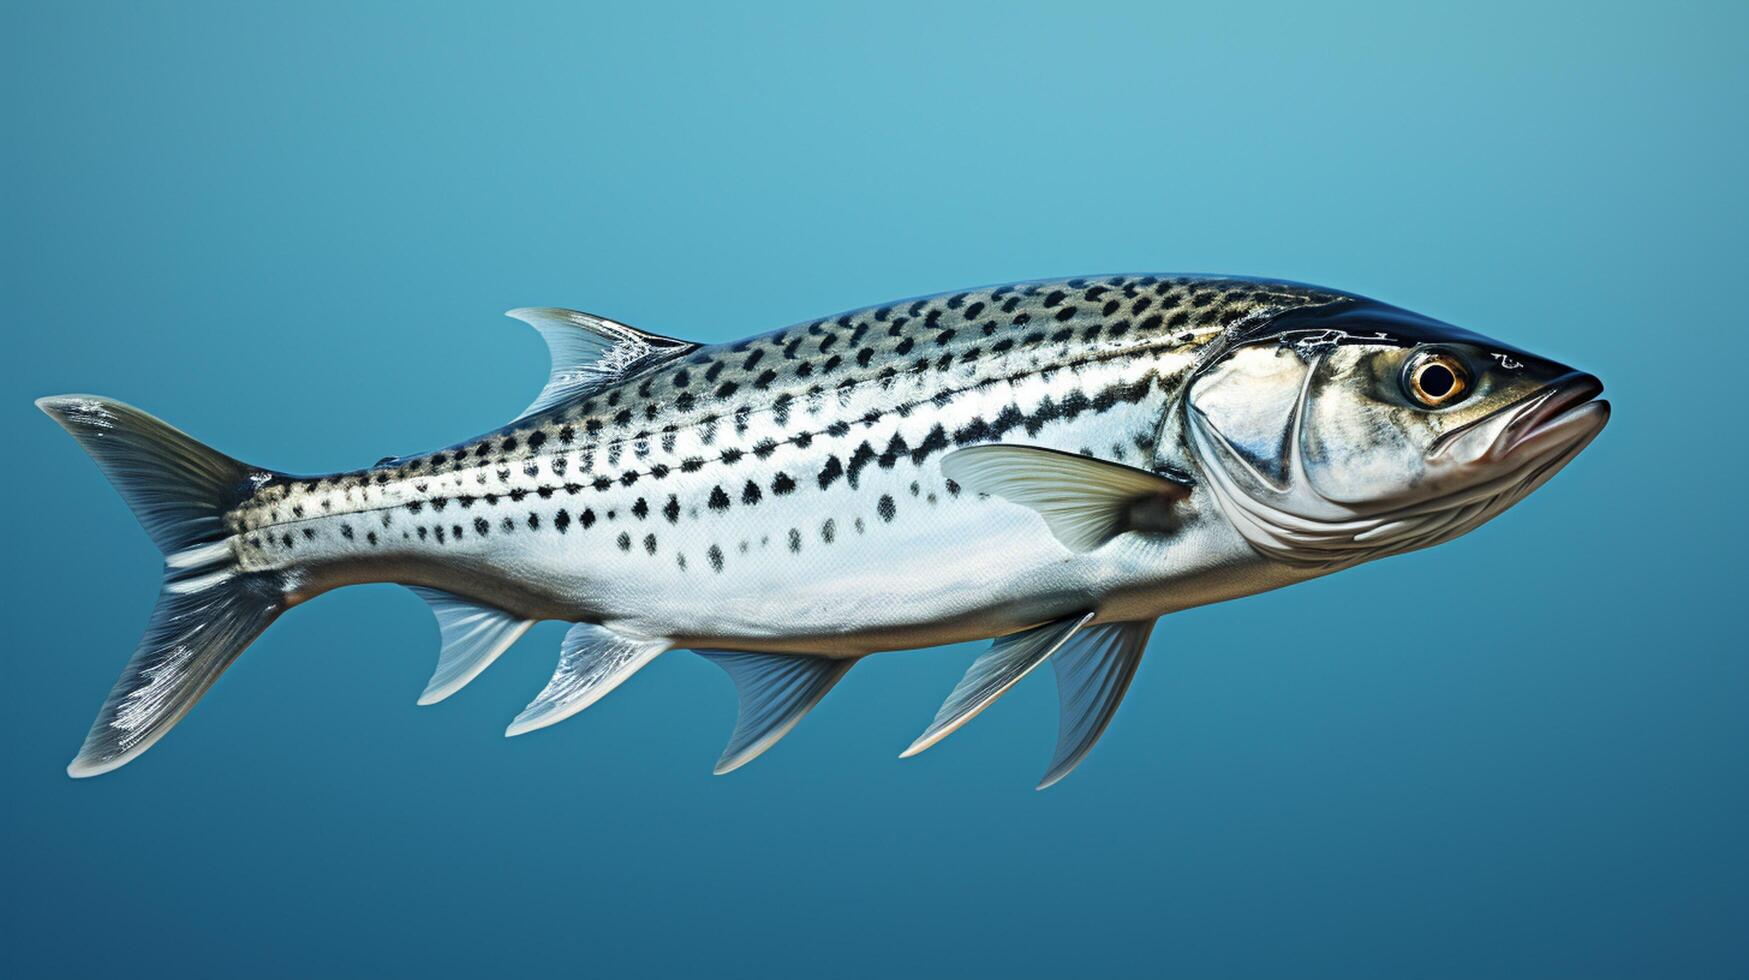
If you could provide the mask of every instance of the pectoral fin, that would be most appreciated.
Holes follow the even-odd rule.
[[[1009,445],[984,445],[957,450],[941,459],[942,473],[966,489],[995,496],[1034,510],[1044,519],[1054,536],[1073,552],[1091,551],[1124,531],[1167,529],[1170,504],[1189,496],[1190,489],[1184,483],[1140,469],[1085,456],[1038,447]]]

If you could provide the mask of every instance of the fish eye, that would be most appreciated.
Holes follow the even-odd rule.
[[[1412,356],[1405,367],[1403,377],[1403,387],[1410,398],[1424,408],[1437,408],[1447,406],[1461,400],[1470,390],[1470,374],[1464,364],[1451,354],[1439,351],[1422,351]]]

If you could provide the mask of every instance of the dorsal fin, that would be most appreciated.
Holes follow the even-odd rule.
[[[820,656],[701,650],[695,652],[720,666],[735,684],[740,700],[736,726],[713,772],[721,776],[756,758],[788,733],[856,663],[855,659],[839,659]]]
[[[647,332],[585,312],[556,308],[520,308],[508,311],[506,315],[524,321],[540,332],[548,347],[552,367],[546,387],[513,422],[545,410],[568,399],[594,391],[643,368],[697,349],[698,344]]]

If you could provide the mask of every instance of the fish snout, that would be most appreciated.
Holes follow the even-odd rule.
[[[1488,472],[1538,456],[1556,446],[1564,446],[1594,437],[1609,419],[1610,404],[1598,398],[1604,389],[1600,379],[1587,373],[1569,370],[1559,373],[1527,396],[1447,433],[1435,442],[1428,456],[1431,464],[1451,474],[1482,468]]]
[[[1536,455],[1555,449],[1566,450],[1595,437],[1608,421],[1611,408],[1609,402],[1599,399],[1605,387],[1600,379],[1588,373],[1574,371],[1554,379],[1537,395],[1505,410],[1507,417],[1488,454],[1496,460]]]

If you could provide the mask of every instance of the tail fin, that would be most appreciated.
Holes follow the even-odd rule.
[[[275,474],[242,464],[207,447],[138,409],[99,397],[76,395],[43,398],[36,404],[73,435],[123,497],[165,557],[165,577],[155,609],[140,644],[110,694],[68,773],[79,778],[117,769],[146,750],[181,719],[246,646],[284,609],[283,594],[275,578],[239,569],[224,516]]]

